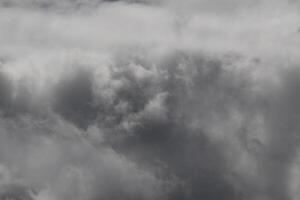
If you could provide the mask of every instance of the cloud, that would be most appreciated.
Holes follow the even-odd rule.
[[[250,200],[267,199],[298,199],[297,190],[299,184],[295,177],[299,170],[298,128],[299,108],[299,46],[299,17],[297,3],[290,1],[241,1],[233,0],[193,1],[160,0],[154,1],[68,1],[19,1],[8,0],[0,2],[0,197],[46,200],[67,199],[184,199],[188,200],[205,199],[245,199]]]

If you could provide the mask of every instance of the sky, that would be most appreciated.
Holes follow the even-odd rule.
[[[300,68],[300,2],[288,0],[78,0],[0,0],[0,199],[33,200],[201,200],[300,200],[299,188],[300,166]]]

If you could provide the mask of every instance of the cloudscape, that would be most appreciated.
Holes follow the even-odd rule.
[[[0,200],[300,200],[300,5],[299,1],[287,0],[0,0]]]

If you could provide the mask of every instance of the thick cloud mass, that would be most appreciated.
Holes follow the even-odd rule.
[[[300,166],[300,68],[300,30],[299,2],[284,0],[208,0],[115,0],[0,0],[0,200],[174,200],[300,200],[299,188]]]

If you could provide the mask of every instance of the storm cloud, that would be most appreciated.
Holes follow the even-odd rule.
[[[0,199],[29,200],[120,200],[271,200],[299,200],[300,152],[299,146],[300,88],[299,50],[300,34],[299,3],[295,1],[205,0],[119,0],[114,1],[104,0],[0,0]]]

